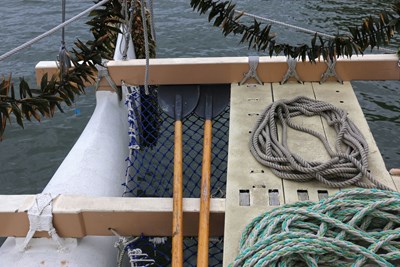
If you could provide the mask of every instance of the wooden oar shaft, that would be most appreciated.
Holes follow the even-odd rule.
[[[208,251],[209,247],[209,226],[210,204],[210,190],[211,168],[212,134],[212,120],[205,120],[204,133],[203,152],[202,171],[201,190],[200,199],[200,214],[199,225],[198,248],[197,263],[197,267],[208,267],[208,261],[209,255]]]
[[[173,219],[172,226],[173,224],[172,235],[172,267],[183,267],[183,217],[182,200],[183,196],[182,189],[182,159],[183,161],[182,152],[182,121],[178,120],[175,123],[174,146],[174,167],[173,190]]]

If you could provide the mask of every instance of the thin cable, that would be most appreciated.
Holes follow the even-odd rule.
[[[303,32],[313,34],[317,33],[318,35],[323,36],[329,38],[335,38],[335,36],[329,34],[323,33],[305,28],[297,26],[287,23],[279,21],[272,19],[270,19],[253,14],[242,11],[236,10],[235,9],[235,13],[244,15],[252,18],[261,20],[286,27],[292,28]],[[379,49],[383,51],[391,52],[392,53],[396,53],[396,51],[392,49],[380,47]]]
[[[33,44],[48,36],[52,34],[82,17],[93,10],[101,6],[109,1],[110,0],[102,0],[102,1],[89,8],[85,10],[68,20],[63,23],[62,23],[48,31],[38,36],[11,50],[0,56],[0,61],[1,61],[15,54],[24,49],[29,47]]]
[[[153,2],[153,0],[147,0],[147,6],[149,10],[150,18],[151,30],[151,34],[154,41],[156,42],[155,24],[154,19]]]
[[[316,33],[322,36],[324,36],[328,38],[335,38],[335,36],[323,33],[305,28],[297,26],[283,22],[271,19],[252,14],[242,11],[235,10],[235,13],[244,15],[252,18],[261,20],[265,21],[279,25],[286,27],[292,28],[300,31],[312,34],[314,34]]]
[[[145,6],[145,1],[142,0],[140,4],[141,4],[141,11],[143,26],[144,35],[145,49],[146,66],[145,73],[145,78],[144,82],[145,94],[149,96],[148,80],[149,82],[149,43],[148,32],[146,19]]]
[[[68,71],[71,66],[71,64],[66,47],[65,42],[65,27],[62,28],[61,40],[61,44],[59,52],[58,57],[60,72],[60,79],[62,82],[65,75],[66,75]],[[62,23],[66,22],[65,21],[66,7],[66,0],[62,0]]]
[[[65,21],[66,5],[66,0],[62,0],[62,23],[66,22]],[[62,44],[65,44],[65,27],[62,27]]]

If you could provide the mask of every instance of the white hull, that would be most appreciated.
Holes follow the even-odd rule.
[[[122,184],[125,178],[125,159],[128,154],[127,117],[127,111],[123,101],[118,101],[117,94],[109,91],[100,91],[96,92],[97,102],[96,108],[88,124],[80,137],[42,193],[70,195],[99,196],[115,197],[122,195]],[[46,238],[39,238],[31,240],[29,249],[21,251],[22,243],[25,238],[8,238],[0,249],[0,267],[7,266],[75,266],[115,266],[117,253],[114,244],[116,237],[96,237],[92,236],[79,239],[63,239],[67,251],[59,252],[54,241]]]

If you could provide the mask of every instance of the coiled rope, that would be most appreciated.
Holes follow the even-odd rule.
[[[102,0],[102,1],[83,11],[75,16],[60,24],[48,31],[34,38],[15,48],[7,52],[0,56],[0,61],[1,61],[15,54],[24,49],[29,47],[33,44],[50,35],[70,24],[90,12],[109,1],[110,0]]]
[[[351,266],[355,267],[367,264],[373,264],[367,266],[399,266],[400,256],[400,193],[374,189],[365,189],[359,188],[340,192],[329,198],[316,203],[308,201],[285,205],[263,214],[254,219],[244,230],[240,243],[240,254],[230,266]]]
[[[266,166],[271,168],[272,172],[279,177],[300,182],[310,181],[315,179],[331,187],[343,187],[353,185],[366,188],[376,188],[392,190],[378,181],[368,170],[368,144],[360,131],[348,117],[347,112],[328,103],[301,96],[290,100],[285,99],[276,101],[269,105],[260,116],[252,132],[250,143],[250,150],[257,161]],[[289,150],[287,142],[287,132],[289,127],[314,136],[322,142],[331,159],[325,162],[315,161],[307,161]],[[329,126],[333,127],[337,134],[335,148],[331,147],[326,137],[322,134],[294,123],[291,119],[299,115],[312,116],[321,116],[326,119]],[[282,124],[282,132],[281,141],[279,141],[277,130],[277,123]],[[368,179],[368,183],[361,181],[364,177]]]
[[[244,230],[240,243],[240,253],[230,266],[333,266],[343,267],[348,266],[378,266],[399,266],[400,260],[400,193],[374,189],[358,189],[337,192],[334,196],[316,203],[308,201],[285,205],[256,217]]]

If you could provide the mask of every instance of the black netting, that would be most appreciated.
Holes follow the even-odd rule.
[[[172,197],[173,160],[174,138],[174,120],[162,112],[157,105],[157,94],[156,89],[152,89],[149,96],[134,94],[130,96],[133,103],[130,114],[134,117],[130,119],[131,129],[131,147],[138,145],[139,149],[132,149],[131,154],[127,161],[128,165],[127,172],[127,180],[125,184],[125,196],[142,197]],[[203,119],[193,114],[183,119],[183,179],[184,197],[199,197],[200,187],[203,143],[204,123]],[[225,193],[229,123],[229,106],[217,117],[213,119],[212,175],[211,180],[211,195],[218,197],[224,197]]]
[[[127,167],[124,197],[172,197],[173,185],[172,186],[173,172],[174,142],[174,120],[162,112],[158,105],[156,88],[150,88],[150,95],[146,96],[142,88],[130,87],[130,93],[126,102],[129,112],[129,129],[131,153],[127,159]],[[204,120],[193,114],[183,119],[183,179],[184,197],[200,197],[200,188],[203,147]],[[225,197],[225,191],[228,149],[229,117],[229,105],[219,116],[213,119],[211,194],[214,197]],[[155,260],[154,266],[170,266],[171,258],[171,238],[167,238],[165,243],[156,245],[149,241],[151,237],[141,237],[138,241],[131,244],[129,249],[139,249],[142,253],[139,259],[144,256]],[[197,238],[184,238],[184,266],[196,266],[197,250]],[[222,259],[223,243],[222,239],[211,239],[209,245],[209,266],[222,266]]]
[[[154,238],[148,237],[141,237],[136,241],[129,244],[125,249],[128,255],[128,250],[135,250],[140,246],[140,254],[136,256],[130,257],[137,261],[137,266],[146,266],[147,262],[152,262],[154,259],[154,262],[148,266],[171,266],[171,238],[166,238],[162,244],[157,244],[154,242]],[[211,238],[209,244],[209,262],[208,266],[213,267],[217,267],[222,266],[223,246],[223,238]],[[198,242],[197,238],[184,238],[184,267],[196,266],[197,256],[197,250]],[[139,259],[146,259],[142,261]]]

